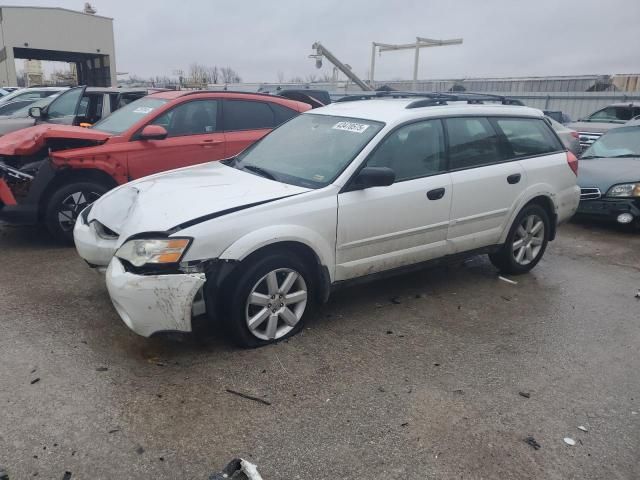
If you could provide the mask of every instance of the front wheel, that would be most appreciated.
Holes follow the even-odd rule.
[[[307,266],[295,256],[278,253],[274,253],[243,266],[229,293],[222,300],[226,326],[234,341],[239,345],[245,347],[256,347],[279,341],[298,333],[303,327],[303,318],[311,303],[313,287],[313,278]]]
[[[538,205],[533,204],[524,207],[517,216],[510,230],[505,243],[499,251],[488,255],[491,261],[502,273],[517,274],[528,273],[541,259],[548,243],[550,228],[550,221],[547,212]]]
[[[47,229],[56,240],[69,245],[73,244],[73,230],[77,218],[81,211],[107,192],[108,188],[98,183],[86,181],[70,183],[62,186],[51,195],[47,203],[44,218]]]

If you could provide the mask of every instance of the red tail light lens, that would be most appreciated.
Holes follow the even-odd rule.
[[[579,133],[576,131],[571,131],[570,133],[574,138],[579,139]]]
[[[567,161],[569,166],[576,176],[578,175],[578,159],[572,152],[568,151],[566,152],[567,156]]]

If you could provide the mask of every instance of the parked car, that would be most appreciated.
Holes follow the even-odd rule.
[[[34,98],[26,98],[24,99],[20,99],[5,103],[0,104],[0,117],[4,117],[9,116],[26,106],[34,104],[38,99]],[[52,96],[47,98],[54,97]]]
[[[563,111],[551,110],[543,110],[543,112],[546,116],[550,117],[557,122],[561,124],[565,125],[572,122],[571,117]]]
[[[34,120],[34,124],[49,123],[68,125],[90,126],[119,108],[145,96],[149,93],[147,88],[127,88],[91,87],[81,86],[68,89],[46,107],[35,107],[29,110],[29,114]]]
[[[545,115],[545,118],[554,130],[566,148],[574,154],[574,155],[579,156],[582,149],[580,144],[578,132],[563,125],[547,115]]]
[[[260,346],[300,332],[307,309],[316,300],[326,300],[332,288],[352,282],[458,256],[489,253],[491,261],[504,273],[519,274],[530,271],[542,257],[548,242],[555,237],[557,224],[571,218],[579,202],[579,189],[576,184],[577,158],[564,147],[539,110],[518,106],[480,104],[475,96],[441,95],[436,98],[376,99],[339,103],[306,112],[286,123],[233,159],[146,177],[113,190],[82,212],[75,225],[75,244],[80,255],[92,266],[106,270],[107,286],[114,305],[124,322],[138,334],[146,336],[165,331],[192,331],[192,315],[203,312],[224,322],[235,341],[244,346]]]
[[[26,105],[21,108],[10,115],[0,116],[0,136],[10,132],[29,127],[34,125],[34,119],[29,116],[29,109],[35,106],[43,108],[53,101],[59,95],[53,95],[34,101],[28,100]],[[13,101],[5,106],[12,105]],[[2,110],[2,106],[0,106],[0,111]]]
[[[582,156],[578,182],[581,188],[581,199],[577,214],[583,216],[602,219],[619,223],[640,226],[640,121],[635,123],[623,126],[609,131],[593,144]]]
[[[640,115],[640,103],[618,103],[610,105],[593,113],[587,117],[576,122],[568,124],[568,127],[578,131],[581,145],[584,150],[593,144],[598,138],[611,129],[626,123],[634,117]]]
[[[158,172],[233,156],[266,134],[269,130],[310,107],[305,104],[270,95],[211,92],[168,91],[150,95],[124,106],[90,128],[61,125],[39,125],[8,134],[0,138],[0,175],[0,220],[29,225],[43,222],[57,239],[71,242],[74,223],[78,213],[88,204],[115,186]],[[50,115],[59,98],[43,109]]]
[[[6,95],[0,97],[0,105],[6,103],[17,100],[32,99],[36,100],[38,99],[47,97],[51,95],[58,94],[68,89],[68,87],[35,87],[31,88],[23,88],[15,90]]]

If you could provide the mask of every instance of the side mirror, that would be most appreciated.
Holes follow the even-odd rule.
[[[364,167],[358,174],[354,181],[350,190],[359,190],[374,187],[387,186],[392,185],[395,181],[396,176],[394,171],[387,167]]]
[[[167,130],[163,127],[159,125],[148,125],[144,127],[139,136],[140,140],[160,140],[165,139],[168,135]]]
[[[34,119],[38,119],[42,117],[42,108],[40,107],[30,107],[28,111],[28,115]]]

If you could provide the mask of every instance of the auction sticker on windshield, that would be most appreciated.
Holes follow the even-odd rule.
[[[337,130],[341,130],[348,131],[356,133],[362,133],[371,125],[344,121],[342,121],[335,124],[332,128]]]
[[[154,110],[153,109],[152,107],[143,107],[141,106],[132,111],[134,112],[132,113],[143,114],[147,114]]]

